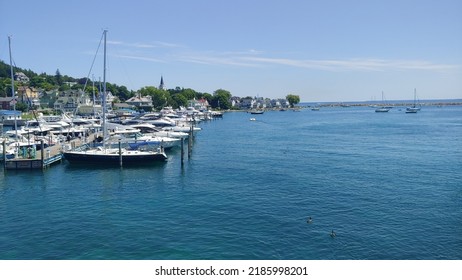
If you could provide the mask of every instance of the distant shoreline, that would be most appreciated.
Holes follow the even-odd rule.
[[[385,106],[383,105],[398,107],[406,106],[410,106],[414,104],[414,100],[392,100],[388,101],[361,101],[339,102],[301,102],[297,105],[300,107],[312,107],[316,106],[323,107],[347,107],[376,106]],[[422,106],[458,106],[462,105],[462,99],[438,99],[436,100],[418,100],[416,103]]]

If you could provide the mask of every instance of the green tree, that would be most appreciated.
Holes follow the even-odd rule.
[[[294,105],[298,104],[300,101],[300,97],[298,95],[288,94],[286,97],[286,99],[289,103],[292,108],[294,107]]]
[[[22,112],[26,112],[28,109],[28,105],[26,103],[22,102],[18,102],[17,104],[16,102],[15,109]]]
[[[41,88],[46,91],[49,91],[54,89],[55,87],[55,86],[47,82],[43,82],[40,87]]]
[[[226,90],[222,89],[217,89],[213,94],[213,99],[212,97],[211,104],[212,108],[217,108],[224,109],[226,110],[231,108],[231,104],[230,100],[232,96],[230,92]]]
[[[41,86],[45,81],[43,77],[41,76],[35,76],[31,78],[30,77],[29,85],[32,87],[41,88]]]
[[[3,79],[4,96],[7,97],[12,97],[12,93],[11,80],[10,78],[7,78]],[[17,90],[19,85],[17,81],[15,81],[14,83],[15,93]]]
[[[63,78],[59,70],[60,69],[57,69],[55,75],[55,80],[58,86],[61,86],[63,83]]]
[[[189,88],[187,89],[183,89],[181,93],[179,94],[181,94],[188,100],[194,100],[192,99],[196,98],[196,92],[193,90]]]
[[[152,86],[148,86],[143,88],[139,89],[139,93],[142,95],[140,96],[146,96],[148,95],[152,97],[153,107],[158,110],[162,109],[164,106],[168,105],[168,100],[170,99],[170,95],[168,91],[157,89],[156,87]]]
[[[118,90],[118,96],[120,100],[126,100],[134,96],[134,94],[127,89],[128,88],[124,86],[120,86]]]
[[[201,99],[202,98],[206,99],[209,104],[211,105],[213,98],[214,97],[210,94],[208,93],[204,93],[201,95]]]
[[[187,97],[180,93],[181,94],[176,94],[172,96],[172,98],[175,103],[173,106],[173,107],[178,108],[181,106],[186,107],[188,105],[188,101]]]

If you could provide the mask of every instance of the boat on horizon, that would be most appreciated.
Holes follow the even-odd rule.
[[[416,112],[420,111],[421,107],[417,107],[416,94],[416,89],[414,89],[414,102],[412,107],[407,107],[405,113],[418,113]]]
[[[252,109],[251,111],[250,109],[250,114],[263,114],[264,112],[264,110],[260,109]]]
[[[390,112],[388,111],[393,107],[389,106],[386,106],[384,103],[384,95],[382,90],[382,106],[376,108],[375,111],[375,112],[380,113]]]

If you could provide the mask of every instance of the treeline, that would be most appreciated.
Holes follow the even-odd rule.
[[[125,87],[110,83],[106,83],[107,91],[110,91],[116,98],[116,102],[123,102],[139,93],[142,97],[148,95],[152,97],[154,109],[160,109],[165,106],[171,106],[174,108],[184,107],[188,106],[188,100],[197,99],[205,98],[212,107],[212,108],[231,109],[231,102],[230,104],[231,92],[221,89],[216,90],[213,94],[197,92],[194,89],[177,87],[174,89],[161,90],[153,86],[147,86],[142,88],[137,91],[129,90]],[[21,81],[15,81],[15,86],[16,90],[20,86],[27,86],[46,91],[59,90],[57,91],[74,90],[83,90],[89,94],[94,92],[98,95],[102,86],[99,82],[91,82],[84,78],[74,78],[66,75],[62,75],[58,68],[54,75],[49,75],[45,73],[38,74],[31,70],[28,70],[17,67],[12,67],[15,74],[22,72],[29,78],[29,82]],[[3,97],[11,96],[11,84],[10,65],[0,60],[0,96]]]

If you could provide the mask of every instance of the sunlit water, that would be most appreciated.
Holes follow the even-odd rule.
[[[252,115],[242,112],[226,113],[223,119],[200,124],[202,131],[196,135],[191,160],[186,156],[182,169],[179,149],[170,152],[168,162],[151,166],[115,168],[76,167],[64,162],[42,172],[24,172],[0,171],[0,259],[462,259],[462,107],[425,107],[418,114],[405,114],[396,107],[387,113],[375,113],[372,108],[345,108],[323,108],[319,111],[283,112],[267,112],[262,115]],[[329,237],[332,230],[336,232],[336,238]],[[313,223],[306,223],[309,216],[313,218]]]

